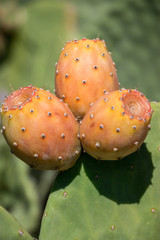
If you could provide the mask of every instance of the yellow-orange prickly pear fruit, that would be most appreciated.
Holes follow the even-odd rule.
[[[116,72],[115,65],[111,57],[111,53],[107,49],[104,40],[96,39],[90,40],[85,38],[81,40],[76,40],[67,42],[60,55],[59,61],[56,65],[56,78],[55,85],[56,95],[64,100],[69,106],[74,115],[78,118],[83,118],[83,117],[89,108],[90,104],[91,104],[97,100],[107,92],[113,91],[119,89],[119,85]]]
[[[79,134],[79,126],[74,116],[66,104],[61,102],[62,101],[49,92],[30,85],[27,87],[20,88],[6,98],[3,104],[1,112],[2,126],[2,132],[13,153],[19,158],[34,168],[44,170],[50,169],[65,170],[73,166],[80,154],[81,148],[79,139],[77,138],[77,134]]]
[[[122,158],[136,151],[140,146],[143,142],[150,128],[150,121],[152,113],[151,106],[149,102],[143,94],[136,90],[126,90],[124,89],[111,92],[97,100],[89,110],[83,119],[80,128],[81,141],[84,148],[86,152],[92,156],[97,159],[106,160],[117,160]]]

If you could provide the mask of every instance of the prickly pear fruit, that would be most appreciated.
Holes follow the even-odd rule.
[[[104,40],[97,39],[91,40],[83,38],[85,39],[79,40],[69,41],[62,50],[58,63],[56,65],[56,76],[55,87],[56,95],[64,100],[69,106],[74,115],[79,118],[83,117],[89,108],[90,104],[91,104],[97,100],[107,92],[113,91],[119,89],[119,85],[116,72],[115,65],[111,57],[111,53],[107,49]]]
[[[77,160],[80,154],[81,148],[79,139],[77,138],[77,134],[79,134],[79,126],[74,116],[65,103],[63,103],[55,96],[49,92],[32,86],[28,86],[19,89],[7,97],[3,103],[1,116],[2,120],[2,132],[11,149],[14,154],[33,168],[45,170],[46,169],[50,169],[65,170],[71,167]]]
[[[89,110],[83,119],[80,127],[80,131],[82,144],[86,152],[97,159],[106,160],[117,160],[122,158],[132,153],[138,149],[143,142],[150,128],[150,121],[152,113],[152,110],[149,102],[143,94],[136,90],[127,90],[123,89],[108,93],[104,96],[97,100]]]

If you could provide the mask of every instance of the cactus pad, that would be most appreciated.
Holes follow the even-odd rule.
[[[160,164],[159,160],[160,154],[160,139],[158,133],[160,130],[160,103],[152,103],[152,107],[154,111],[151,123],[151,130],[140,150],[119,161],[98,161],[94,159],[86,154],[82,154],[81,158],[74,167],[69,170],[59,174],[54,185],[51,193],[43,216],[40,236],[40,240],[46,239],[51,240],[55,238],[57,240],[105,240],[103,239],[118,240],[152,240],[150,239],[158,240],[160,235],[160,230],[159,226],[160,222],[160,193],[159,189],[160,175]]]
[[[18,221],[7,212],[4,208],[0,206],[0,239],[3,240],[22,240],[20,239],[27,240],[33,240],[33,238],[23,229],[22,225],[20,225]]]

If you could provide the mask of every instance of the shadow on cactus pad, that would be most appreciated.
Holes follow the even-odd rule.
[[[53,186],[53,191],[56,191],[60,189],[64,189],[71,184],[74,179],[78,176],[80,175],[80,173],[82,165],[83,154],[81,154],[81,156],[73,167],[66,171],[63,171],[59,172],[58,177],[58,178],[62,178],[62,181],[57,181],[57,178],[55,184]]]
[[[145,143],[143,143],[140,150],[119,161],[98,161],[90,157],[86,154],[83,158],[83,163],[86,174],[100,194],[114,201],[118,204],[122,204],[126,203],[128,204],[135,203],[139,203],[143,195],[151,183],[151,181],[153,174],[154,167],[152,161],[150,152],[148,151]]]

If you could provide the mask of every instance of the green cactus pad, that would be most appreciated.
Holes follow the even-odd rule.
[[[4,208],[0,206],[0,239],[3,240],[33,240],[33,238],[23,229],[22,225],[20,225],[18,221],[7,212]]]
[[[160,130],[160,103],[151,103],[154,111],[151,123],[151,130],[140,150],[133,154],[119,161],[98,161],[86,154],[82,154],[80,159],[75,166],[68,171],[59,174],[54,185],[51,193],[43,216],[40,236],[40,240],[50,240],[54,239],[59,240],[102,240],[106,239],[113,240],[158,240],[160,235],[160,189],[159,185],[160,181],[160,137],[158,133]]]

